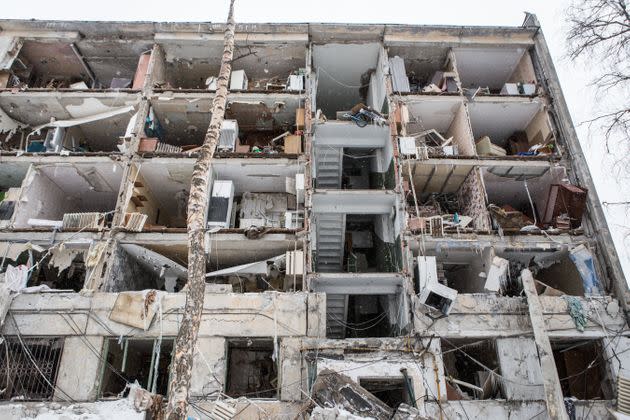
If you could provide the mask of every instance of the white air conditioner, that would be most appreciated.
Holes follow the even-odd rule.
[[[231,72],[230,90],[247,90],[248,86],[248,80],[244,70],[235,70]]]
[[[438,281],[436,257],[432,256],[417,256],[416,279],[419,292],[418,296],[421,303],[438,310],[447,315],[450,311],[458,293],[455,289],[450,288],[442,284]]]
[[[287,88],[285,88],[289,91],[300,91],[304,90],[304,76],[302,75],[291,75],[288,77],[287,84]]]
[[[215,180],[213,183],[212,191],[209,204],[209,208],[207,222],[207,227],[212,227],[229,228],[231,219],[234,196],[234,185],[232,181],[228,180]]]
[[[237,120],[224,120],[221,129],[220,133],[218,149],[221,151],[228,151],[233,152],[235,149],[238,136],[239,132]]]

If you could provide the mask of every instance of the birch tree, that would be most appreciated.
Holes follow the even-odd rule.
[[[209,179],[213,157],[216,149],[225,112],[234,48],[235,23],[234,18],[234,0],[230,0],[228,16],[224,37],[224,49],[213,102],[211,120],[193,170],[187,211],[188,247],[188,277],[186,299],[183,316],[176,341],[171,368],[171,376],[166,416],[166,420],[182,420],[187,418],[189,391],[193,364],[193,360],[204,302],[206,263],[205,237],[206,221],[209,204]]]

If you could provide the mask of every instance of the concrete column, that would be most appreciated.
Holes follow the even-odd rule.
[[[534,337],[542,370],[543,382],[548,413],[551,420],[568,420],[568,416],[564,407],[563,395],[551,346],[545,327],[543,315],[543,309],[536,291],[534,279],[532,273],[528,269],[524,269],[521,273],[521,277],[527,300],[531,322],[534,333]]]
[[[97,398],[97,391],[100,378],[100,372],[101,360],[104,338],[99,336],[69,336],[64,339],[64,344],[63,351],[58,368],[58,374],[54,396],[54,400],[64,401],[70,398],[77,401],[91,401]]]

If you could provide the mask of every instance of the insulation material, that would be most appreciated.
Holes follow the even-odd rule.
[[[570,258],[574,263],[582,279],[585,295],[593,294],[600,295],[603,293],[600,282],[595,269],[593,256],[590,250],[583,245],[579,245],[570,251]]]
[[[66,269],[70,267],[75,258],[80,254],[84,254],[85,250],[67,249],[60,247],[54,247],[51,251],[51,257],[49,261],[49,266],[56,267],[59,273]]]
[[[21,123],[14,120],[0,107],[0,134],[8,133],[7,137],[5,138],[5,142],[11,139],[11,138],[19,129],[28,127],[27,125]]]
[[[162,298],[162,293],[155,290],[146,290],[144,291],[125,292],[119,293],[113,308],[109,316],[110,320],[141,329],[145,331],[148,329],[156,313]]]
[[[92,245],[89,250],[85,261],[86,267],[91,268],[96,266],[100,260],[102,255],[105,250],[107,246],[107,242],[97,242]]]
[[[458,192],[458,201],[461,207],[461,213],[473,218],[473,225],[476,230],[490,230],[491,228],[489,217],[487,212],[485,199],[486,195],[478,170],[472,170],[462,184]]]

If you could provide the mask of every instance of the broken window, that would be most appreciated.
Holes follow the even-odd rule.
[[[271,339],[242,338],[244,339],[228,339],[228,353],[226,385],[226,394],[234,399],[242,396],[250,398],[278,398],[278,369],[277,362],[273,360],[274,344]]]
[[[63,339],[59,338],[15,337],[5,337],[0,342],[0,383],[3,388],[0,398],[4,400],[16,399],[29,400],[48,400],[52,398],[55,390],[50,384],[55,385],[57,376],[59,363],[63,348]]]
[[[395,410],[402,403],[410,405],[416,402],[411,400],[407,386],[412,386],[407,384],[405,378],[359,378],[359,385],[368,391],[377,398],[390,407]]]
[[[348,298],[348,311],[347,318],[345,322],[346,338],[387,337],[396,336],[396,325],[397,295],[350,295]]]
[[[477,341],[465,340],[453,340],[449,341],[441,340],[442,355],[447,383],[447,392],[448,400],[465,400],[502,399],[502,390],[497,375],[501,375],[495,343],[493,340],[481,340]],[[490,371],[481,366],[487,367]]]
[[[476,154],[480,156],[494,156],[498,157],[513,156],[542,156],[555,154],[555,141],[548,117],[542,103],[536,102],[483,102],[477,101],[469,104],[470,122],[476,145]],[[502,121],[502,124],[497,124],[497,121]]]
[[[117,163],[102,163],[100,164],[64,164],[32,166],[22,191],[20,201],[16,206],[14,224],[15,228],[62,228],[66,230],[99,230],[109,225],[115,208],[120,184],[122,179],[122,166]]]
[[[607,368],[607,362],[604,358],[604,353],[601,340],[586,340],[585,341],[559,342],[552,343],[553,354],[561,385],[564,398],[573,397],[579,400],[612,399],[612,386]]]
[[[102,365],[100,388],[100,397],[114,397],[125,391],[127,383],[133,383],[137,380],[141,387],[151,392],[166,395],[168,389],[169,371],[174,339],[138,339],[125,337],[121,339],[117,338],[106,339],[104,346],[105,361]]]

